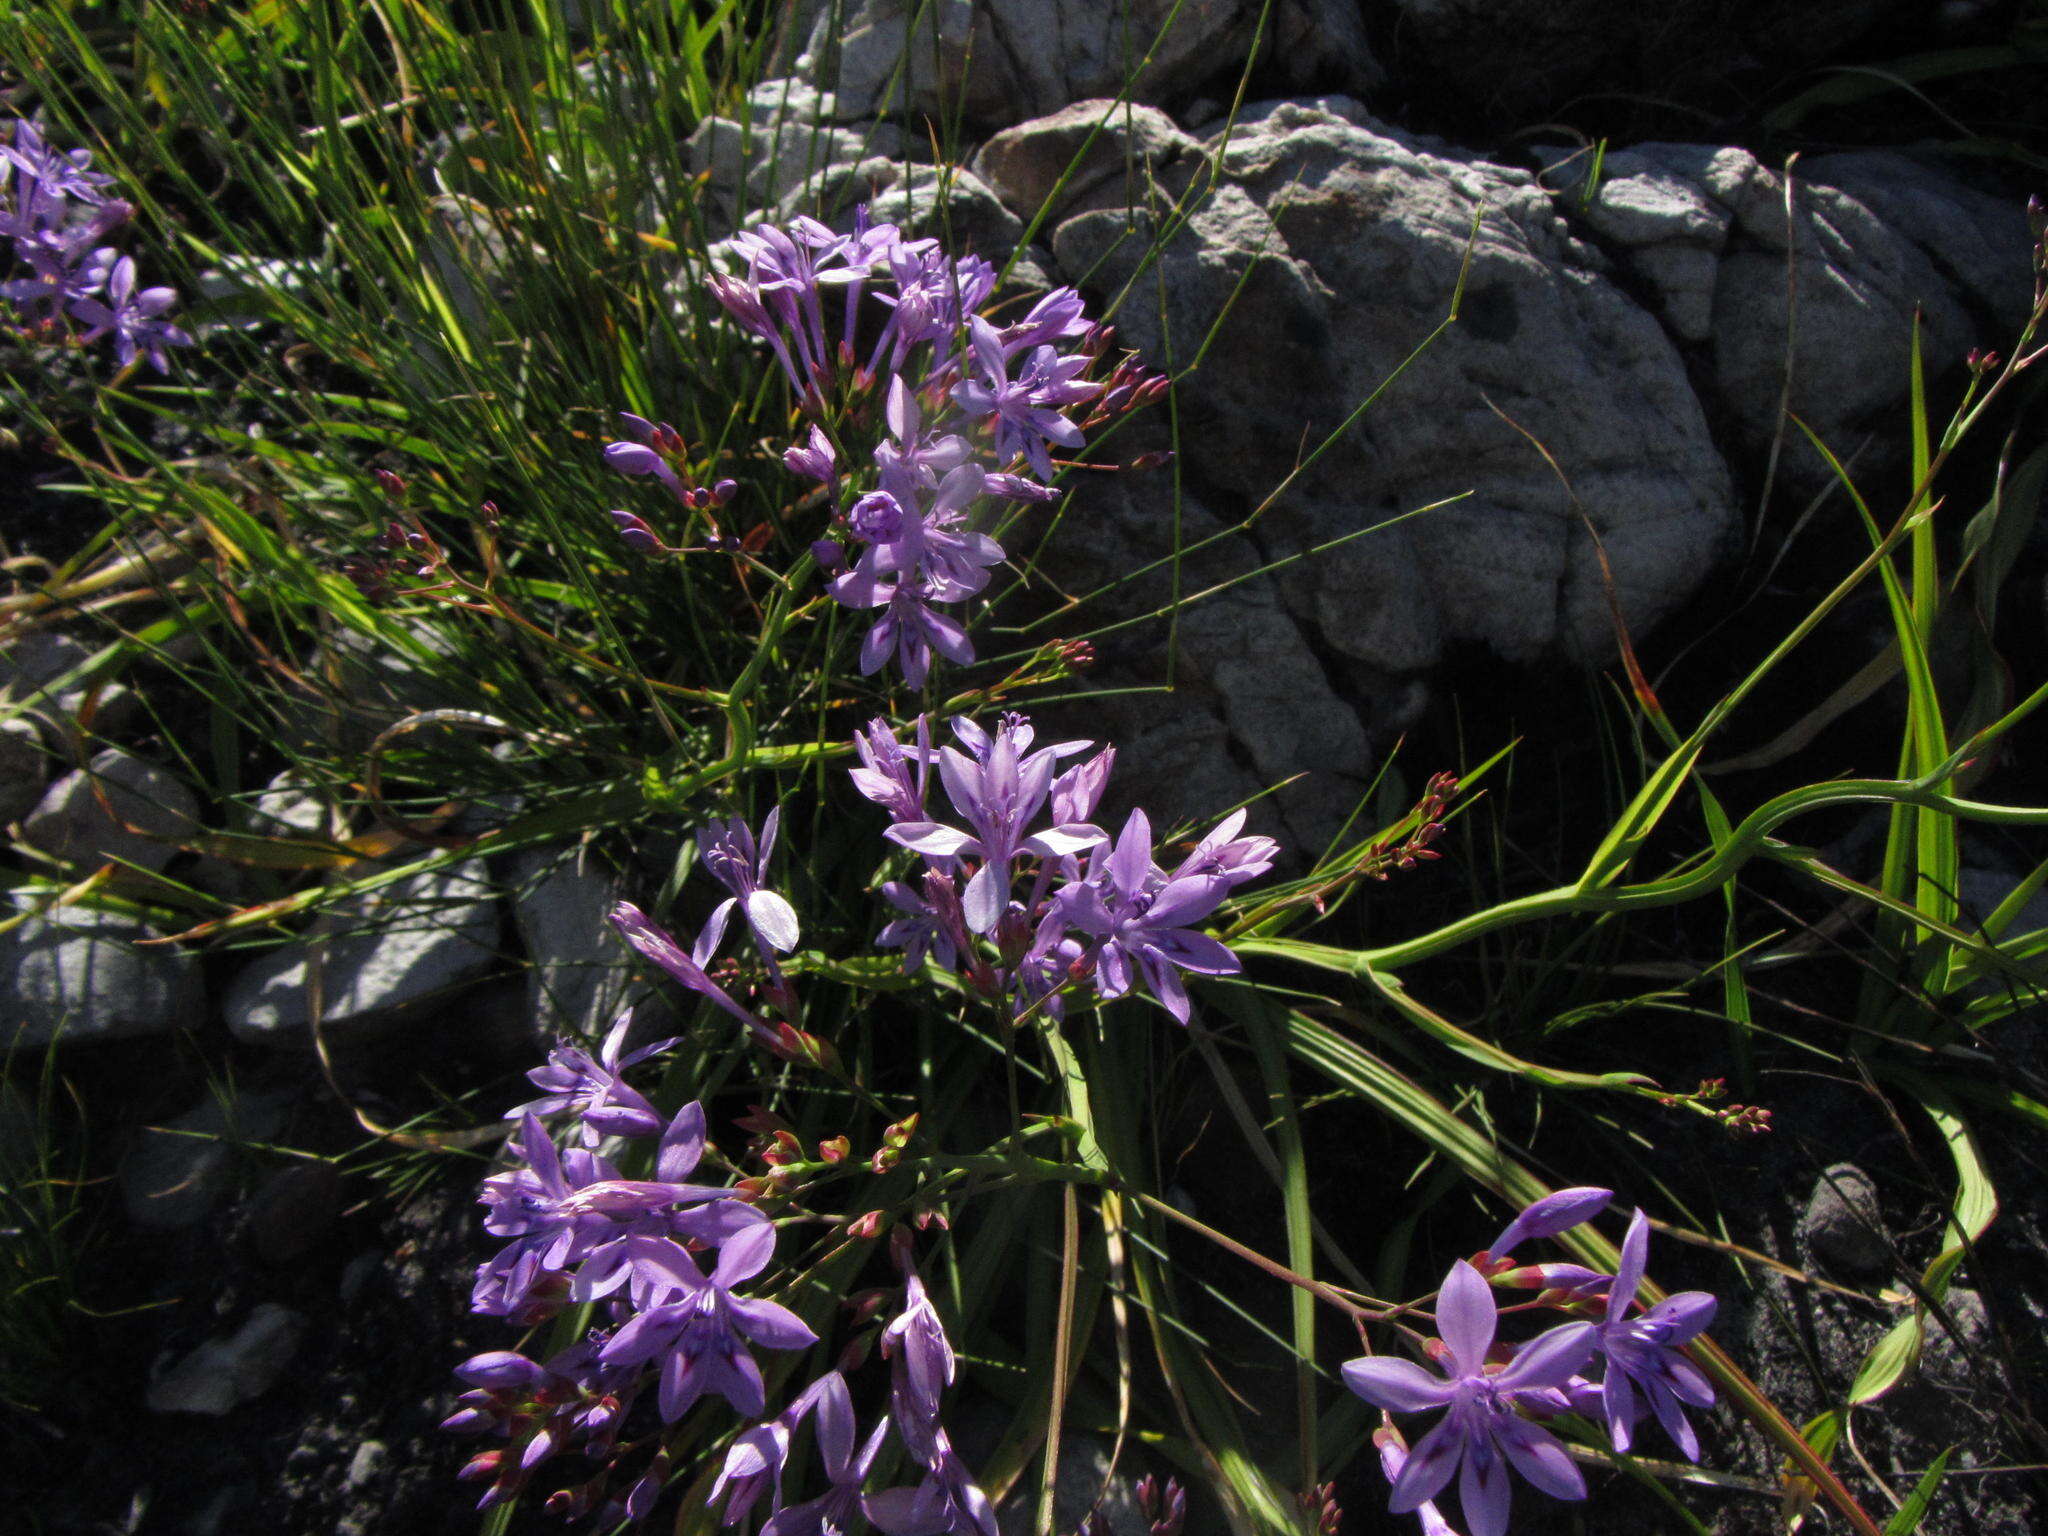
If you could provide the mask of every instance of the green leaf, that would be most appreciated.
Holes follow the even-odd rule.
[[[1943,1451],[1920,1479],[1912,1493],[1884,1528],[1884,1536],[1909,1536],[1918,1529],[1945,1474],[1953,1451],[1952,1447]]]

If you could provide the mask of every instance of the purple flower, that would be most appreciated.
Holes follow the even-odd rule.
[[[914,1489],[888,1489],[865,1498],[864,1509],[871,1522],[889,1536],[999,1536],[992,1506],[950,1444],[944,1430],[936,1430],[926,1464],[926,1478]]]
[[[1095,946],[1098,991],[1107,999],[1129,992],[1137,975],[1179,1023],[1187,1023],[1191,1008],[1179,971],[1216,976],[1235,974],[1242,968],[1234,954],[1219,941],[1188,926],[1212,914],[1231,888],[1224,876],[1204,870],[1165,879],[1154,863],[1149,821],[1142,810],[1133,811],[1107,859],[1097,851],[1089,879],[1062,889],[1040,931],[1045,938],[1062,923],[1086,936]]]
[[[872,675],[894,658],[907,687],[921,688],[926,681],[934,652],[962,666],[974,660],[974,650],[964,626],[932,605],[937,600],[929,582],[909,579],[898,581],[889,591],[883,613],[864,638],[858,659],[861,675]]]
[[[546,1064],[526,1074],[546,1096],[506,1112],[505,1119],[522,1119],[528,1114],[545,1117],[572,1110],[579,1118],[582,1145],[594,1148],[603,1135],[644,1136],[661,1133],[666,1121],[646,1098],[621,1080],[619,1073],[676,1045],[676,1036],[619,1055],[633,1020],[630,1008],[616,1021],[594,1059],[579,1046],[563,1041],[552,1050]]]
[[[67,227],[37,225],[15,232],[15,256],[29,268],[30,276],[0,283],[0,294],[11,301],[26,321],[54,321],[69,305],[104,288],[120,259],[114,248],[98,245],[99,240],[130,216],[133,208],[123,201],[111,201],[99,206],[87,221]]]
[[[1088,742],[1068,741],[1031,751],[1034,731],[1024,715],[1006,715],[992,736],[964,717],[953,721],[953,730],[968,752],[947,746],[939,751],[940,774],[953,807],[973,829],[972,834],[935,822],[904,822],[885,834],[892,840],[937,862],[973,855],[983,861],[963,892],[963,910],[971,932],[989,933],[1007,906],[1014,862],[1022,852],[1053,859],[1079,853],[1107,840],[1100,828],[1084,824],[1059,824],[1031,835],[1027,829],[1047,800],[1058,760],[1086,749]]]
[[[736,1001],[706,975],[701,965],[632,903],[620,901],[612,909],[608,917],[616,930],[640,953],[666,971],[687,989],[698,993],[747,1026],[752,1037],[772,1049],[781,1046],[777,1033]]]
[[[793,951],[801,935],[797,915],[786,899],[761,885],[779,830],[779,806],[765,818],[758,848],[751,830],[740,816],[696,830],[700,860],[713,877],[734,894],[714,909],[692,950],[692,959],[701,967],[715,954],[735,907],[742,911],[765,963],[774,970],[774,953]]]
[[[1573,1187],[1556,1191],[1537,1200],[1516,1216],[1486,1250],[1487,1255],[1495,1260],[1507,1258],[1522,1242],[1555,1236],[1599,1214],[1612,1199],[1613,1191],[1597,1187]]]
[[[1047,446],[1048,442],[1075,449],[1085,442],[1081,430],[1059,413],[1059,408],[1092,398],[1102,386],[1078,379],[1092,361],[1085,356],[1061,356],[1049,345],[1031,349],[1024,366],[1012,379],[1009,369],[1009,355],[1001,334],[986,320],[976,315],[970,319],[971,353],[977,373],[954,388],[954,400],[972,417],[993,422],[995,453],[1004,464],[1021,455],[1041,479],[1050,480],[1055,472]]]
[[[625,1323],[602,1348],[599,1359],[606,1365],[659,1363],[659,1408],[664,1421],[675,1422],[704,1394],[721,1395],[741,1414],[758,1415],[766,1398],[760,1370],[747,1348],[748,1341],[777,1350],[801,1349],[817,1340],[813,1330],[788,1309],[767,1299],[734,1295],[732,1288],[762,1271],[772,1256],[776,1233],[764,1221],[741,1229],[723,1242],[713,1272],[706,1277],[686,1250],[676,1243],[637,1241],[634,1262],[637,1280],[650,1297],[665,1294],[680,1298],[646,1308]]]
[[[1374,1432],[1372,1438],[1377,1451],[1383,1476],[1391,1484],[1397,1482],[1410,1454],[1409,1449],[1397,1430],[1389,1424],[1384,1424]],[[1458,1536],[1454,1529],[1443,1516],[1433,1501],[1425,1500],[1414,1509],[1420,1520],[1423,1536]]]
[[[926,820],[925,804],[932,754],[928,716],[920,715],[915,726],[915,747],[908,753],[883,718],[877,717],[855,737],[854,744],[862,766],[848,770],[858,793],[884,807],[895,822]]]
[[[1687,1458],[1697,1463],[1701,1449],[1681,1404],[1707,1408],[1715,1402],[1712,1387],[1702,1372],[1681,1353],[1681,1347],[1705,1330],[1718,1310],[1716,1297],[1696,1290],[1671,1296],[1631,1320],[1627,1316],[1643,1277],[1649,1232],[1648,1218],[1639,1208],[1633,1216],[1622,1247],[1619,1267],[1609,1290],[1605,1321],[1596,1330],[1597,1346],[1608,1362],[1601,1388],[1607,1425],[1615,1449],[1629,1451],[1635,1422],[1649,1409]]]
[[[903,1258],[905,1301],[903,1311],[883,1330],[881,1353],[892,1362],[892,1413],[904,1442],[922,1459],[927,1457],[940,1429],[940,1407],[944,1391],[954,1380],[956,1358],[937,1312],[922,1281],[905,1254]]]
[[[786,468],[792,473],[830,485],[836,477],[836,451],[831,441],[817,425],[813,424],[809,429],[807,444],[802,446],[793,445],[784,451],[783,457]]]
[[[593,1274],[606,1274],[612,1257],[608,1250],[640,1231],[668,1231],[684,1216],[680,1208],[708,1202],[718,1206],[736,1205],[726,1188],[685,1184],[702,1148],[702,1109],[686,1105],[664,1136],[655,1181],[625,1180],[609,1162],[587,1151],[559,1152],[536,1115],[525,1114],[519,1133],[508,1143],[526,1165],[485,1179],[478,1198],[486,1206],[485,1229],[493,1235],[513,1239],[496,1257],[478,1268],[472,1294],[472,1309],[485,1315],[524,1316],[538,1308],[543,1313],[568,1294],[567,1270],[593,1260]],[[712,1220],[713,1230],[727,1225],[722,1216]]]
[[[1498,1322],[1492,1290],[1470,1263],[1456,1262],[1438,1295],[1438,1319],[1447,1358],[1446,1376],[1439,1378],[1411,1361],[1381,1355],[1345,1363],[1342,1374],[1349,1389],[1386,1411],[1404,1413],[1444,1408],[1446,1417],[1417,1444],[1394,1481],[1388,1508],[1396,1514],[1415,1511],[1458,1477],[1460,1507],[1473,1536],[1504,1536],[1510,1509],[1509,1467],[1551,1496],[1572,1501],[1586,1496],[1583,1479],[1556,1436],[1517,1415],[1516,1406],[1547,1404],[1591,1356],[1596,1342],[1591,1323],[1566,1323],[1525,1344],[1505,1367],[1491,1372],[1485,1362]]]
[[[820,1378],[792,1405],[784,1417],[793,1424],[815,1409],[818,1455],[830,1487],[819,1497],[779,1509],[763,1528],[763,1536],[829,1536],[852,1529],[854,1519],[864,1512],[860,1488],[882,1446],[887,1429],[887,1420],[877,1424],[865,1443],[856,1447],[857,1429],[850,1396],[844,1378],[835,1370]]]
[[[12,164],[17,170],[17,186],[22,189],[21,202],[28,202],[31,183],[35,194],[56,199],[70,198],[96,206],[104,201],[103,189],[113,183],[113,176],[88,170],[92,158],[90,150],[57,151],[42,136],[38,125],[31,120],[17,119],[11,143],[0,147],[0,159]]]
[[[916,346],[927,343],[949,348],[962,325],[963,318],[979,308],[994,290],[996,273],[991,265],[978,257],[951,258],[937,249],[933,240],[899,244],[887,257],[895,294],[876,293],[877,300],[892,311],[870,356],[869,373],[898,372]]]
[[[90,342],[113,331],[116,357],[120,367],[129,367],[139,355],[144,355],[158,373],[169,373],[165,346],[189,346],[193,339],[181,329],[159,317],[178,300],[175,289],[160,286],[136,292],[136,267],[132,257],[122,257],[114,266],[105,286],[106,302],[90,296],[73,300],[68,311],[90,327],[80,340]]]
[[[706,1507],[716,1506],[722,1496],[727,1500],[721,1524],[731,1526],[745,1522],[764,1493],[771,1495],[771,1509],[781,1509],[783,1473],[789,1454],[793,1426],[787,1413],[752,1427],[736,1437],[706,1497]]]
[[[1280,852],[1275,839],[1262,836],[1238,837],[1246,819],[1246,812],[1241,809],[1232,813],[1196,845],[1169,878],[1175,880],[1204,875],[1216,877],[1231,888],[1267,873]]]
[[[956,970],[960,954],[971,946],[953,877],[936,869],[925,870],[921,892],[904,882],[886,881],[880,889],[884,899],[902,915],[885,926],[875,941],[878,947],[904,949],[906,974],[921,969],[929,953],[945,971]]]

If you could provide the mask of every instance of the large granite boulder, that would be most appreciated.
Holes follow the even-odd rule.
[[[1422,677],[1453,643],[1478,642],[1508,661],[1609,655],[1614,639],[1607,581],[1630,628],[1648,628],[1690,594],[1734,538],[1738,520],[1731,482],[1672,335],[1621,285],[1603,253],[1577,236],[1533,175],[1380,126],[1347,100],[1257,106],[1206,146],[1218,173],[1210,188],[1200,155],[1176,154],[1158,190],[1192,194],[1185,219],[1109,206],[1070,214],[1051,236],[1059,274],[1116,307],[1123,339],[1159,367],[1203,361],[1177,384],[1182,482],[1245,556],[1286,567],[1231,588],[1227,602],[1247,632],[1199,602],[1179,620],[1181,647],[1210,645],[1236,699],[1222,709],[1238,759],[1264,780],[1306,768],[1358,780],[1370,770],[1365,735],[1398,726]],[[1078,525],[1098,525],[1109,573],[1164,559],[1195,536],[1166,476],[1125,479],[1114,494],[1089,484],[1047,554],[1056,561]],[[1299,837],[1324,836],[1348,799],[1337,782],[1282,798]],[[1241,703],[1247,667],[1261,684],[1292,675],[1297,731],[1281,730]],[[1158,597],[1140,583],[1109,597],[1112,619],[1150,611]],[[1460,321],[1414,356],[1448,312],[1463,276]],[[1157,661],[1112,645],[1106,660],[1157,669]],[[1370,410],[1346,427],[1353,410],[1402,370]],[[1317,760],[1290,752],[1289,738],[1316,743]]]
[[[1783,459],[1797,489],[1817,490],[1830,473],[1785,412],[1801,418],[1845,462],[1871,437],[1902,443],[1915,316],[1929,376],[1952,369],[1972,347],[2002,348],[2023,321],[2029,305],[2028,232],[2022,207],[1973,189],[1926,160],[1891,152],[1826,153],[1775,171],[1741,148],[1651,142],[1604,156],[1597,188],[1586,196],[1587,157],[1557,155],[1545,180],[1557,188],[1561,210],[1613,254],[1623,273],[1637,281],[1675,336],[1704,347],[1714,399],[1740,429],[1740,446],[1759,454],[1781,431],[1790,450]]]

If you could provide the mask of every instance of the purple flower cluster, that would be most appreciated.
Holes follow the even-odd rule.
[[[658,1454],[630,1488],[610,1491],[618,1466],[641,1447],[619,1441],[631,1405],[651,1387],[660,1420],[671,1424],[708,1396],[722,1398],[742,1416],[762,1413],[766,1389],[753,1349],[796,1350],[816,1342],[813,1330],[784,1305],[739,1289],[765,1271],[773,1257],[776,1231],[766,1215],[726,1186],[690,1182],[705,1153],[705,1111],[692,1102],[665,1124],[644,1096],[621,1081],[621,1071],[674,1042],[620,1055],[628,1021],[622,1019],[596,1057],[564,1043],[530,1076],[545,1096],[512,1112],[520,1128],[509,1144],[519,1165],[484,1180],[485,1229],[506,1244],[476,1272],[471,1309],[527,1325],[545,1321],[570,1304],[597,1303],[606,1325],[540,1363],[504,1350],[477,1356],[457,1371],[470,1386],[448,1428],[502,1434],[511,1444],[473,1459],[464,1475],[491,1480],[483,1505],[516,1496],[543,1462],[570,1446],[602,1465],[596,1477],[550,1501],[569,1512],[603,1509],[611,1518],[637,1518],[649,1509],[666,1473]],[[603,1136],[657,1137],[650,1179],[630,1179],[594,1149]],[[541,1118],[546,1113],[573,1121],[575,1146],[558,1147]]]
[[[72,334],[83,344],[111,335],[117,360],[124,369],[142,356],[159,372],[169,371],[165,347],[190,345],[191,337],[163,316],[178,298],[169,287],[139,288],[135,261],[101,242],[134,214],[132,204],[105,195],[113,178],[90,170],[89,150],[60,151],[47,143],[35,122],[17,119],[9,142],[0,145],[0,235],[12,241],[16,260],[28,273],[0,282],[0,292],[28,335],[52,340],[64,334],[66,317],[84,326]]]
[[[963,970],[979,991],[1061,1017],[1066,986],[1083,983],[1107,1000],[1141,986],[1183,1024],[1191,1009],[1181,974],[1230,975],[1241,969],[1233,953],[1195,926],[1214,912],[1236,886],[1267,872],[1279,850],[1271,838],[1241,836],[1244,812],[1231,814],[1170,869],[1157,861],[1149,818],[1135,809],[1115,838],[1090,820],[1103,795],[1115,755],[1111,747],[1084,758],[1092,743],[1074,740],[1037,747],[1029,719],[1010,713],[991,732],[962,717],[951,722],[957,744],[933,749],[924,719],[907,746],[879,719],[855,740],[861,765],[851,771],[857,790],[890,814],[889,840],[925,859],[919,882],[888,881],[881,893],[899,915],[882,932],[880,944],[904,949],[911,969],[931,958],[945,968]],[[925,803],[934,766],[955,820],[937,820]]]
[[[923,687],[935,656],[963,664],[975,656],[965,625],[947,609],[983,591],[1005,551],[976,525],[990,503],[1050,501],[1055,449],[1081,449],[1088,429],[1156,399],[1166,385],[1126,356],[1101,379],[1087,378],[1107,352],[1111,333],[1088,322],[1080,296],[1067,287],[1044,295],[1020,319],[1000,325],[988,311],[997,273],[979,257],[949,257],[933,239],[906,239],[894,224],[870,223],[863,208],[846,235],[806,217],[736,235],[722,248],[742,273],[718,273],[707,281],[712,293],[741,329],[767,343],[809,421],[806,434],[782,455],[789,472],[819,485],[833,510],[827,535],[812,544],[839,604],[878,615],[860,647],[859,669],[871,675],[892,662],[910,687]],[[731,500],[734,481],[694,487],[679,472],[686,449],[673,427],[624,416],[633,441],[610,444],[605,457],[620,472],[660,478],[686,509],[705,514]],[[643,518],[614,510],[623,539],[643,553],[671,551]],[[873,428],[875,396],[882,402],[880,435]],[[1091,409],[1080,423],[1067,414],[1083,404]]]
[[[1521,1242],[1556,1235],[1599,1213],[1613,1194],[1601,1188],[1556,1191],[1522,1212],[1475,1263],[1456,1262],[1436,1297],[1440,1338],[1429,1346],[1441,1376],[1407,1359],[1373,1355],[1343,1366],[1347,1387],[1388,1414],[1444,1409],[1444,1417],[1410,1450],[1389,1421],[1374,1436],[1391,1486],[1390,1510],[1420,1515],[1426,1536],[1452,1531],[1433,1500],[1457,1478],[1460,1506],[1472,1536],[1503,1536],[1510,1511],[1510,1469],[1553,1498],[1576,1500],[1587,1496],[1584,1481],[1559,1439],[1535,1421],[1569,1411],[1605,1422],[1615,1450],[1629,1451],[1637,1422],[1652,1413],[1687,1457],[1698,1461],[1699,1442],[1682,1408],[1711,1406],[1715,1397],[1704,1375],[1681,1351],[1710,1324],[1718,1303],[1707,1293],[1686,1291],[1630,1317],[1647,1261],[1648,1219],[1639,1209],[1631,1220],[1616,1274],[1607,1277],[1574,1265],[1513,1266],[1509,1253]],[[1599,1309],[1596,1320],[1567,1321],[1520,1345],[1496,1345],[1498,1314],[1493,1287],[1539,1287],[1563,1310]],[[1599,1382],[1586,1377],[1596,1358],[1604,1362]]]
[[[904,1246],[898,1246],[905,1287],[904,1307],[882,1334],[882,1351],[892,1370],[889,1408],[863,1437],[859,1430],[847,1381],[836,1369],[816,1380],[780,1414],[739,1436],[711,1490],[712,1503],[725,1496],[724,1525],[749,1522],[764,1495],[768,1498],[761,1536],[852,1536],[862,1518],[888,1536],[997,1536],[992,1505],[952,1446],[941,1421],[943,1391],[953,1380],[956,1360],[942,1324]],[[806,1500],[790,1501],[784,1488],[794,1437],[806,1418],[815,1418],[815,1452],[827,1491]],[[921,1475],[915,1484],[869,1492],[862,1489],[892,1430],[900,1446]]]

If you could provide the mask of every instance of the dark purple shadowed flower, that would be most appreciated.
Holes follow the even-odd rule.
[[[1510,1467],[1547,1495],[1572,1501],[1586,1497],[1583,1479],[1556,1436],[1515,1413],[1517,1405],[1548,1405],[1592,1355],[1596,1342],[1591,1323],[1566,1323],[1525,1344],[1503,1369],[1489,1370],[1485,1359],[1494,1339],[1498,1315],[1490,1286],[1469,1263],[1458,1261],[1438,1294],[1437,1315],[1446,1355],[1445,1376],[1438,1377],[1409,1360],[1385,1356],[1367,1357],[1344,1364],[1342,1375],[1349,1389],[1381,1409],[1401,1414],[1443,1408],[1446,1417],[1415,1446],[1393,1484],[1389,1505],[1393,1513],[1413,1512],[1458,1477],[1460,1507],[1473,1536],[1504,1536],[1510,1511]]]
[[[1717,1299],[1707,1292],[1691,1291],[1671,1296],[1632,1319],[1627,1316],[1643,1278],[1649,1232],[1648,1218],[1639,1208],[1633,1216],[1622,1247],[1620,1263],[1608,1295],[1606,1319],[1597,1329],[1597,1343],[1608,1364],[1601,1387],[1606,1422],[1615,1449],[1626,1453],[1631,1447],[1634,1425],[1648,1409],[1687,1458],[1697,1463],[1700,1453],[1699,1441],[1681,1406],[1710,1407],[1715,1399],[1710,1382],[1680,1350],[1709,1326],[1717,1309]]]
[[[886,902],[903,915],[887,924],[875,940],[878,948],[903,948],[906,974],[919,970],[930,955],[944,971],[958,970],[960,954],[972,946],[952,876],[935,869],[926,869],[920,890],[900,881],[886,881],[880,889]]]
[[[991,1504],[951,1446],[943,1429],[934,1432],[930,1453],[925,1457],[926,1477],[917,1487],[886,1490],[866,1496],[863,1507],[870,1521],[888,1536],[998,1536],[998,1528]]]
[[[1063,922],[1093,942],[1098,989],[1104,998],[1121,997],[1139,977],[1176,1020],[1186,1024],[1192,1009],[1179,973],[1235,975],[1242,966],[1225,945],[1189,926],[1209,916],[1229,893],[1225,877],[1205,872],[1164,879],[1154,862],[1149,822],[1142,810],[1133,811],[1107,859],[1098,850],[1088,880],[1063,888],[1046,923]]]
[[[1516,1216],[1486,1250],[1488,1257],[1497,1260],[1506,1258],[1523,1242],[1555,1236],[1599,1214],[1612,1199],[1613,1191],[1597,1187],[1573,1187],[1556,1191],[1537,1200]]]
[[[88,343],[112,332],[116,357],[120,367],[129,367],[141,354],[159,374],[170,371],[165,347],[192,345],[192,337],[175,325],[160,318],[177,300],[176,290],[162,286],[136,291],[136,267],[132,256],[118,259],[105,285],[105,302],[96,297],[78,298],[69,305],[69,312],[89,327],[80,339]]]
[[[815,1410],[817,1450],[829,1487],[823,1495],[778,1510],[763,1528],[763,1536],[834,1536],[854,1528],[853,1522],[863,1514],[862,1485],[883,1444],[888,1425],[886,1420],[876,1425],[864,1444],[857,1445],[857,1427],[849,1391],[843,1377],[835,1370],[818,1379],[791,1407],[785,1417],[793,1423]]]
[[[779,807],[770,811],[764,822],[758,848],[752,831],[739,816],[697,829],[696,836],[700,860],[709,873],[733,895],[714,909],[692,950],[692,959],[701,967],[715,954],[734,909],[741,910],[764,961],[773,970],[775,953],[794,950],[801,934],[797,915],[786,899],[762,885],[779,830]]]
[[[665,1422],[675,1422],[704,1394],[722,1395],[740,1414],[759,1415],[765,1404],[763,1379],[747,1343],[778,1350],[799,1349],[817,1341],[813,1330],[788,1309],[764,1298],[736,1296],[731,1288],[761,1272],[772,1256],[776,1233],[764,1222],[742,1228],[722,1242],[712,1274],[705,1276],[687,1250],[676,1243],[634,1239],[636,1286],[650,1300],[663,1295],[677,1298],[649,1306],[627,1321],[603,1347],[599,1357],[605,1365],[659,1364],[659,1408]]]
[[[646,1098],[623,1082],[619,1074],[629,1067],[656,1056],[678,1043],[675,1036],[620,1055],[633,1018],[630,1008],[619,1017],[594,1058],[577,1045],[564,1041],[553,1049],[546,1064],[526,1074],[545,1096],[506,1112],[505,1119],[521,1119],[528,1113],[544,1117],[573,1111],[579,1118],[582,1144],[593,1149],[604,1135],[644,1136],[660,1134],[667,1122]]]
[[[905,1291],[904,1309],[885,1327],[881,1342],[882,1355],[892,1362],[892,1414],[905,1444],[922,1459],[926,1458],[940,1424],[940,1409],[944,1392],[954,1379],[956,1358],[937,1312],[907,1253],[901,1254]]]

